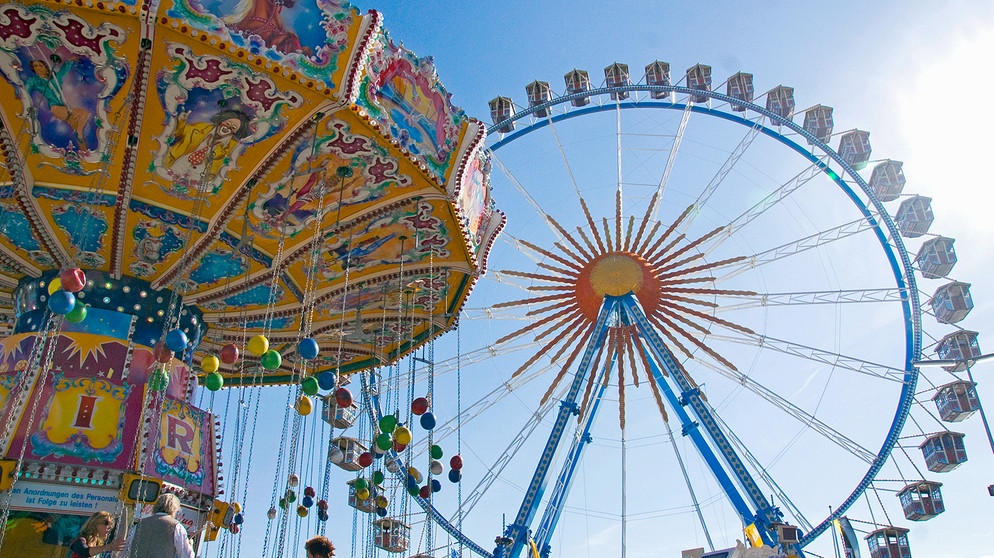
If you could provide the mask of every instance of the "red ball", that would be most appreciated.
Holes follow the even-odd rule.
[[[353,402],[353,398],[351,393],[346,387],[342,387],[335,391],[335,396],[336,402],[339,407],[347,407],[351,406]]]
[[[430,486],[426,485],[420,488],[419,493],[420,497],[424,499],[430,498],[431,492]]]
[[[233,534],[237,534],[240,530],[240,529],[239,525],[235,524],[231,524],[229,528],[231,533]]]
[[[358,458],[358,462],[361,467],[367,467],[372,464],[373,460],[373,455],[369,452],[363,452]]]
[[[405,450],[407,445],[403,444],[398,443],[400,442],[395,441],[393,443],[393,449],[397,452],[401,452]]]
[[[239,359],[239,352],[238,347],[234,344],[230,343],[224,346],[223,346],[220,352],[220,360],[226,364],[234,364]]]
[[[61,286],[63,290],[74,293],[81,291],[84,287],[86,283],[86,278],[84,272],[78,268],[72,268],[62,272],[60,276]]]
[[[450,468],[454,470],[460,470],[463,466],[463,461],[460,455],[453,455],[450,461]]]
[[[320,499],[316,504],[317,508],[323,510],[327,510],[329,505],[327,501],[323,499]]]
[[[425,413],[428,409],[429,405],[428,399],[424,397],[420,397],[413,400],[411,404],[412,413],[416,415],[421,415]]]
[[[307,496],[314,497],[316,494],[315,489],[309,486],[304,489],[304,495]]]
[[[162,342],[157,343],[153,349],[153,354],[156,361],[160,363],[165,364],[169,363],[172,359],[174,355],[173,351],[169,350]]]

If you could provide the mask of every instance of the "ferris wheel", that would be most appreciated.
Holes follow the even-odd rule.
[[[666,62],[648,64],[641,80],[632,79],[625,64],[610,65],[599,88],[582,69],[567,73],[562,94],[540,80],[527,85],[527,107],[501,96],[491,101],[490,148],[494,196],[508,213],[508,226],[492,251],[489,274],[476,287],[457,334],[458,357],[432,363],[442,384],[459,372],[462,404],[434,431],[435,441],[459,433],[466,474],[454,514],[434,495],[432,513],[455,538],[479,553],[488,534],[498,534],[492,556],[572,556],[580,553],[679,556],[681,549],[730,547],[739,538],[814,557],[832,553],[834,526],[848,512],[888,514],[876,487],[883,471],[929,496],[923,457],[908,454],[906,438],[923,436],[922,451],[929,460],[929,444],[950,433],[943,425],[937,434],[901,434],[921,395],[916,365],[926,351],[955,359],[979,355],[975,334],[956,325],[972,308],[968,284],[947,279],[956,260],[951,239],[927,233],[932,222],[930,198],[906,194],[902,162],[872,159],[868,131],[837,131],[831,107],[817,104],[800,110],[792,88],[780,85],[757,97],[750,73],[713,84],[710,67],[699,64],[672,78]],[[863,530],[872,549],[877,537],[894,533],[907,545],[907,531],[883,514]],[[936,292],[920,295],[921,281]]]

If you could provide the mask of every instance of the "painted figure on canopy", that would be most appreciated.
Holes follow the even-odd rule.
[[[225,109],[211,116],[209,120],[202,122],[188,123],[190,111],[183,111],[178,114],[176,128],[169,142],[169,147],[164,160],[164,165],[172,179],[183,184],[194,185],[197,191],[207,191],[221,169],[229,162],[231,154],[243,139],[251,135],[250,118],[245,112],[235,109]]]
[[[300,39],[294,31],[290,30],[281,16],[285,7],[288,11],[296,6],[296,0],[239,0],[234,12],[223,19],[228,28],[239,33],[258,36],[266,45],[280,52],[287,53],[293,53],[298,52],[309,56],[314,53],[310,47],[301,45]]]

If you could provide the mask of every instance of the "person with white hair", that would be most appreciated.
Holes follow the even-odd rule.
[[[153,515],[145,518],[138,522],[131,538],[128,558],[194,558],[195,555],[186,528],[175,518],[180,510],[180,501],[174,494],[160,494],[153,507]]]

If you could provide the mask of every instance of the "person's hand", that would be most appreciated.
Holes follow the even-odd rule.
[[[117,552],[123,550],[125,546],[125,540],[121,538],[113,540],[104,546],[105,552],[106,550]]]

